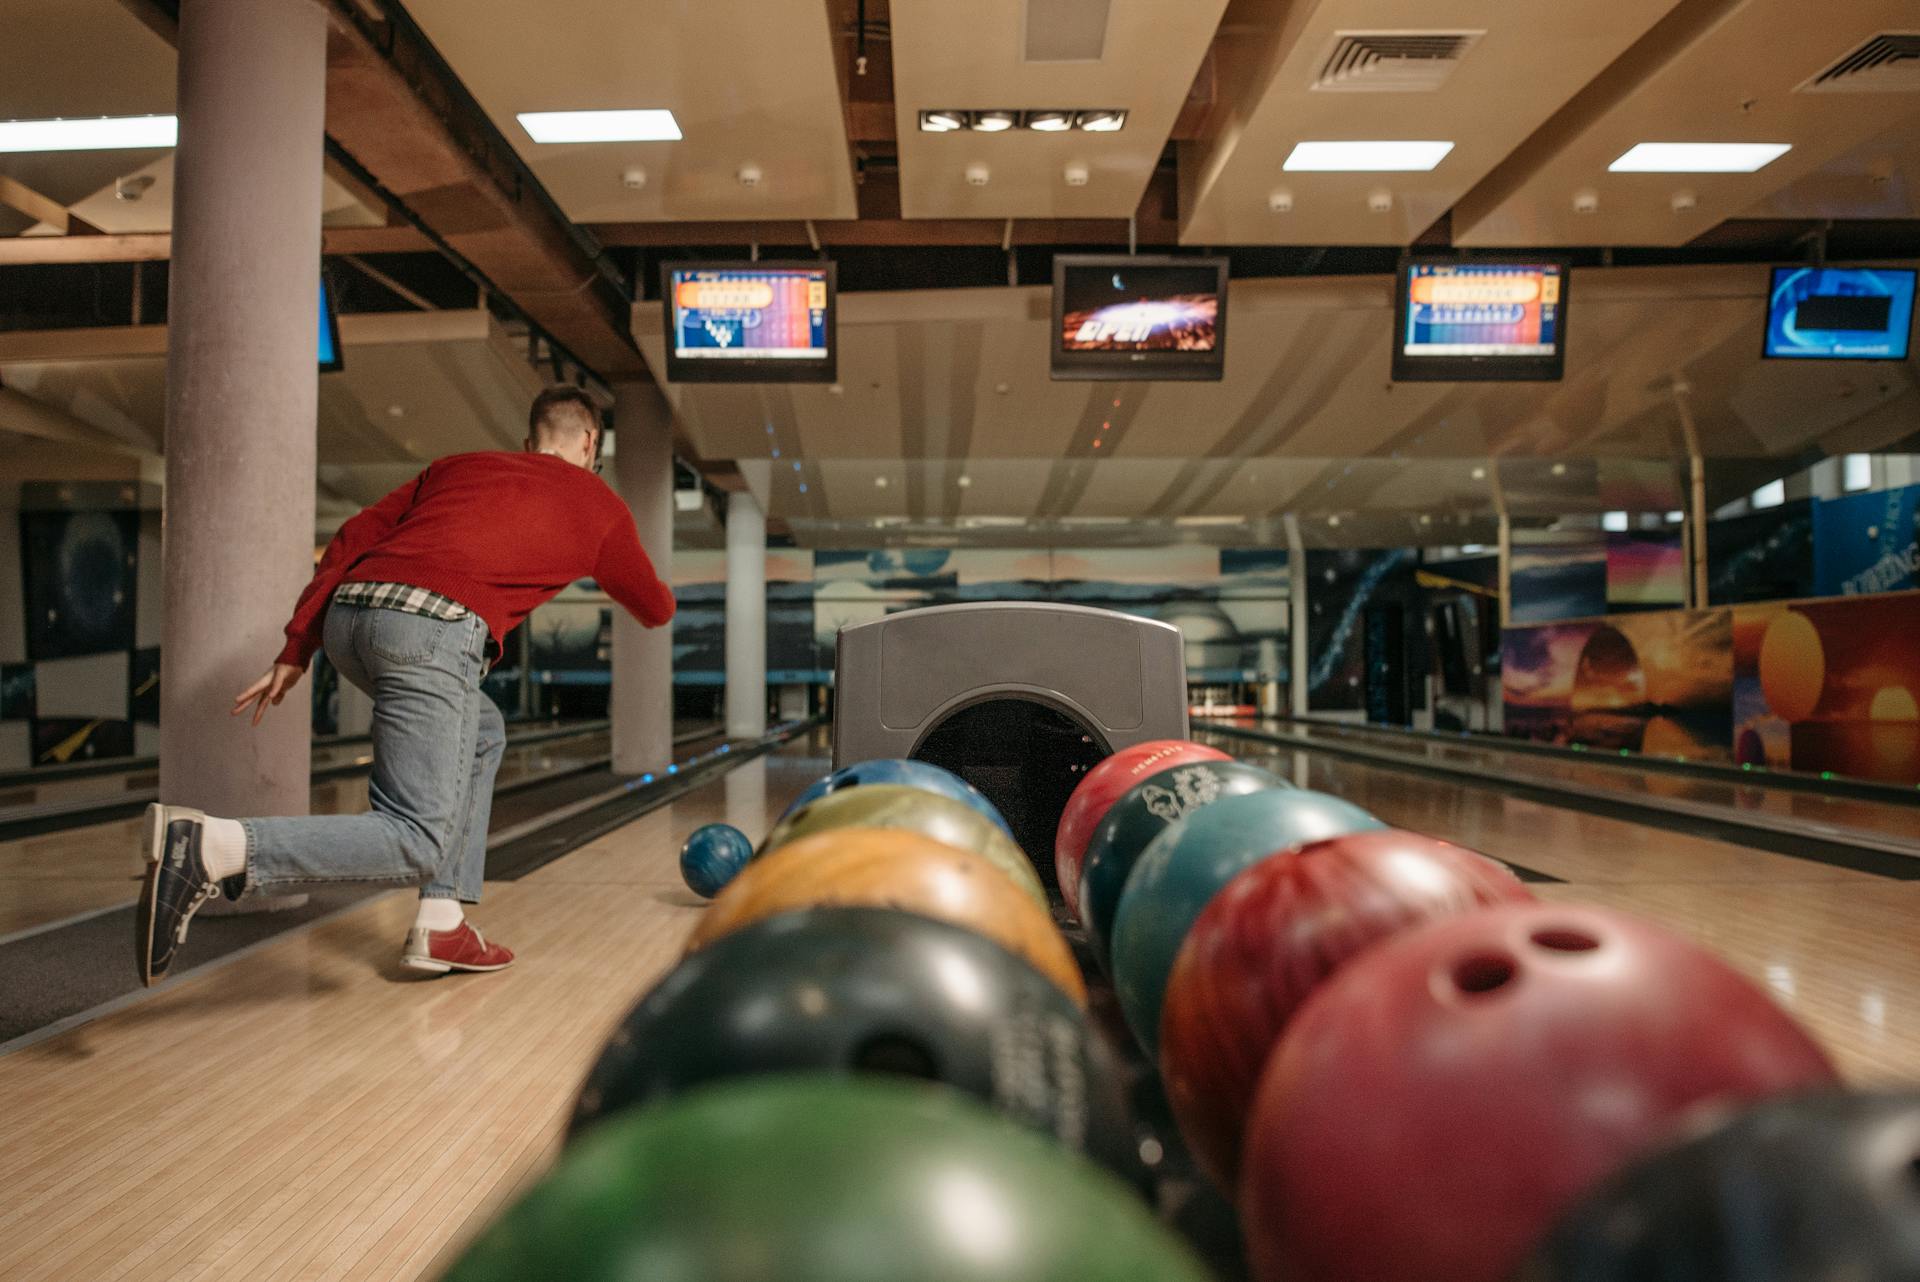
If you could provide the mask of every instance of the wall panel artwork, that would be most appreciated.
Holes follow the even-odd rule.
[[[1651,613],[1507,630],[1503,640],[1503,693],[1506,734],[1545,742],[1831,774],[1905,784],[1920,783],[1920,591],[1876,596]]]
[[[1920,586],[1920,485],[1859,494],[1817,503],[1814,516],[1815,596],[1846,596],[1903,591]]]
[[[1516,531],[1510,561],[1510,621],[1516,625],[1605,615],[1608,593],[1608,548],[1598,532],[1582,532],[1570,535]]]
[[[33,511],[21,513],[22,555],[28,657],[37,661],[130,650],[134,647],[140,513],[133,510],[109,511]]]
[[[1314,711],[1362,711],[1384,703],[1407,702],[1405,696],[1415,674],[1426,674],[1424,603],[1416,579],[1417,553],[1411,548],[1307,550],[1309,708]],[[1368,636],[1380,634],[1385,616],[1397,611],[1405,668],[1396,674],[1370,672]],[[1392,676],[1402,699],[1381,698],[1391,692],[1369,687],[1370,677]]]

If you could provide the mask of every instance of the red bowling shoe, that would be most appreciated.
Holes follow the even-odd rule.
[[[452,971],[480,972],[497,971],[512,963],[515,954],[503,946],[487,942],[470,923],[463,921],[456,929],[442,931],[417,928],[409,930],[402,959],[403,964],[413,969],[442,974]]]

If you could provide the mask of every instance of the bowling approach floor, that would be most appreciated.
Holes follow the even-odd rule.
[[[430,1278],[500,1203],[549,1162],[578,1081],[617,1017],[671,962],[702,909],[677,877],[676,848],[695,825],[723,819],[759,838],[789,797],[827,768],[827,744],[818,734],[751,762],[518,881],[492,884],[474,920],[523,955],[516,967],[495,977],[411,978],[394,964],[412,896],[388,893],[58,1036],[0,1058],[0,1278]],[[1448,781],[1294,747],[1219,739],[1221,747],[1303,784],[1342,795],[1391,822],[1470,845],[1518,865],[1544,899],[1593,902],[1636,912],[1706,944],[1758,980],[1810,1027],[1856,1084],[1909,1079],[1920,1064],[1920,884],[1513,797],[1498,787]]]

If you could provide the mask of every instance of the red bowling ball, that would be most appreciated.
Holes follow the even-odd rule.
[[[1078,919],[1081,866],[1089,841],[1101,820],[1120,797],[1152,774],[1186,762],[1231,760],[1227,753],[1186,740],[1153,740],[1119,750],[1096,764],[1072,791],[1057,826],[1054,856],[1054,875],[1067,908]]]
[[[1207,1176],[1229,1191],[1237,1174],[1241,1131],[1264,1063],[1293,1014],[1320,983],[1358,954],[1409,927],[1498,903],[1533,899],[1517,878],[1501,864],[1464,848],[1403,830],[1387,829],[1352,833],[1303,846],[1290,858],[1270,858],[1237,875],[1203,912],[1181,947],[1168,984],[1160,1035],[1160,1063],[1170,1104],[1190,1149]]]
[[[1419,927],[1360,956],[1321,986],[1294,1018],[1262,1075],[1246,1134],[1238,1200],[1249,1258],[1261,1282],[1500,1282],[1583,1192],[1663,1139],[1695,1111],[1833,1083],[1834,1071],[1820,1048],[1760,990],[1723,963],[1687,941],[1613,911],[1568,905],[1508,904]]]

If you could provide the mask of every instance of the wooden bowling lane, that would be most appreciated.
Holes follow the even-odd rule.
[[[400,891],[163,989],[134,1006],[0,1059],[0,1275],[6,1279],[213,1278],[405,1279],[431,1276],[489,1214],[550,1159],[579,1080],[620,1015],[671,963],[700,910],[677,877],[677,845],[699,823],[731,821],[758,838],[790,797],[828,768],[818,737],[752,762],[517,882],[492,884],[472,920],[521,954],[513,968],[492,976],[416,977],[395,964],[413,899]]]
[[[1767,989],[1818,1037],[1848,1079],[1861,1084],[1910,1083],[1920,1074],[1920,934],[1920,881],[1898,880],[1511,796],[1490,776],[1485,786],[1470,786],[1322,754],[1221,738],[1219,746],[1302,785],[1342,796],[1392,824],[1447,839],[1559,880],[1531,887],[1543,899],[1594,904],[1644,916],[1709,948]]]
[[[0,939],[48,924],[132,902],[138,894],[143,818],[135,816],[0,843]],[[578,735],[507,747],[496,784],[509,785],[573,767],[607,755],[607,732],[599,729]],[[360,775],[316,783],[310,796],[312,813],[352,813],[366,808],[367,777]]]

